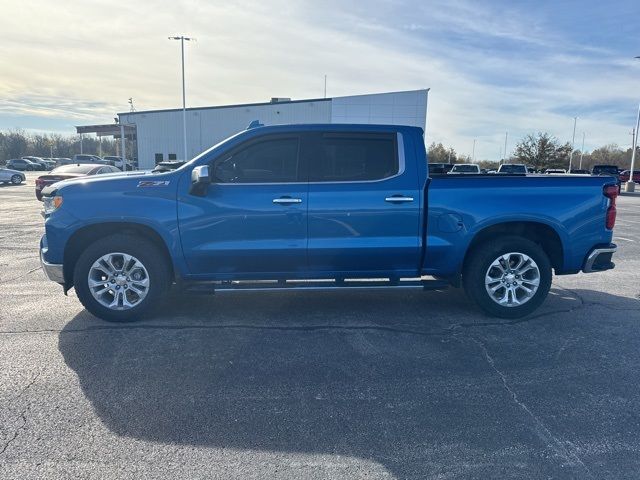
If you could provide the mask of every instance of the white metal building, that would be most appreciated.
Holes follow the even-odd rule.
[[[186,110],[187,126],[187,151],[190,159],[227,137],[244,129],[254,120],[266,125],[293,123],[349,123],[413,125],[425,129],[428,89],[308,100],[273,99],[267,103],[191,108]],[[119,123],[135,131],[139,168],[144,169],[152,168],[159,160],[181,159],[183,150],[182,109],[160,110],[118,113]]]

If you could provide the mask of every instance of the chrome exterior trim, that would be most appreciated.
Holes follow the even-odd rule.
[[[218,182],[211,182],[215,185],[233,186],[262,185],[321,185],[344,184],[358,184],[377,183],[387,181],[398,177],[404,174],[406,166],[405,153],[402,133],[396,131],[398,152],[398,161],[399,171],[395,174],[381,179],[373,180],[347,181],[323,182],[307,182],[303,181],[297,182],[275,182],[253,183],[236,183],[232,182],[228,183]]]
[[[52,281],[58,283],[62,285],[66,282],[64,280],[63,265],[61,264],[53,264],[49,263],[44,260],[43,252],[41,249],[40,254],[40,260],[42,268],[47,278]]]
[[[597,248],[591,251],[586,260],[584,266],[582,270],[585,273],[589,273],[594,272],[592,267],[599,255],[603,254],[614,253],[617,251],[617,246],[611,246],[613,247]]]

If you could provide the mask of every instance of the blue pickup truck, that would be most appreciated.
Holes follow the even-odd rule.
[[[41,262],[48,278],[63,285],[65,293],[73,286],[84,307],[98,317],[112,321],[132,321],[162,302],[169,287],[205,291],[272,289],[387,288],[392,287],[443,289],[450,285],[464,287],[469,297],[489,315],[514,319],[531,313],[546,299],[554,273],[560,275],[613,269],[612,231],[615,221],[617,188],[613,177],[494,175],[450,175],[429,177],[422,129],[402,126],[328,124],[324,125],[285,125],[250,128],[221,142],[174,171],[159,173],[129,173],[60,182],[44,189],[45,234],[41,241]]]

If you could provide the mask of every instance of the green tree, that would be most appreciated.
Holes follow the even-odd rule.
[[[446,148],[441,142],[437,144],[434,142],[429,145],[428,152],[428,158],[430,163],[456,163],[457,159],[457,155],[454,149],[450,147]]]
[[[559,159],[564,157],[564,146],[561,146],[556,138],[545,132],[539,132],[536,134],[529,134],[517,143],[514,154],[516,161],[535,167],[536,169],[543,168],[549,168],[559,163]]]

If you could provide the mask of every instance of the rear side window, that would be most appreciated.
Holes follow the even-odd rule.
[[[310,164],[309,182],[344,182],[381,180],[396,175],[399,171],[399,163],[396,144],[396,135],[392,133],[372,134],[348,133],[328,133],[321,136],[319,147]]]
[[[241,147],[230,155],[224,157],[215,163],[214,176],[219,183],[283,183],[296,182],[298,177],[298,151],[299,141],[298,137],[290,137],[286,138],[276,138],[258,141],[247,146]]]

